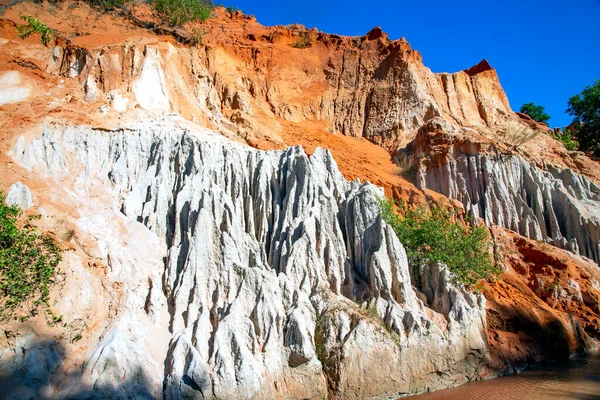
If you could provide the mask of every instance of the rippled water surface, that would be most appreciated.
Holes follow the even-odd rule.
[[[455,388],[409,397],[410,399],[427,400],[450,400],[454,399],[467,400],[473,399],[492,400],[500,400],[525,399],[530,400],[553,399],[565,399],[600,400],[600,355],[590,355],[590,356],[574,358],[563,364],[524,372],[520,374],[479,382],[472,382]]]

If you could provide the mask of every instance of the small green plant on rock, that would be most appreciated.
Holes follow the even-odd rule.
[[[311,36],[310,38],[309,32],[304,31],[299,33],[299,37],[298,38],[292,45],[292,47],[300,49],[304,49],[307,48],[312,47],[313,42]]]
[[[559,130],[550,132],[550,136],[555,139],[559,141],[564,145],[567,150],[571,151],[575,151],[579,149],[579,143],[576,139],[575,135],[572,134],[571,130],[565,128],[561,131]]]
[[[533,129],[529,127],[515,121],[510,121],[501,129],[503,138],[504,138],[505,142],[511,146],[513,151],[517,150],[521,146],[526,143],[532,140],[539,135],[541,131],[537,129]]]
[[[28,223],[23,228],[17,224],[22,211],[17,207],[5,205],[5,193],[0,190],[0,320],[10,317],[19,306],[26,305],[29,315],[34,315],[39,305],[43,304],[48,305],[49,289],[54,280],[57,266],[61,259],[61,253],[53,238],[49,236],[37,233],[35,228]],[[23,320],[28,317],[23,315],[15,318]],[[48,308],[49,314],[55,318],[52,313]]]
[[[23,25],[20,25],[17,27],[18,35],[21,39],[25,39],[35,33],[39,33],[41,36],[41,43],[45,46],[47,46],[53,36],[55,36],[54,31],[46,25],[37,19],[29,15],[20,15],[21,19],[27,23]]]
[[[380,202],[382,219],[393,228],[405,248],[410,262],[414,264],[420,264],[428,262],[440,262],[446,265],[453,273],[457,280],[469,286],[475,285],[479,280],[489,278],[501,272],[499,268],[493,263],[489,251],[492,245],[487,229],[484,225],[474,226],[474,224],[462,223],[453,210],[438,203],[420,206],[414,209],[406,208],[405,203],[382,199]],[[399,213],[395,212],[398,207]]]
[[[235,12],[240,11],[240,9],[234,6],[228,6],[226,9],[227,12],[230,16],[234,14]]]

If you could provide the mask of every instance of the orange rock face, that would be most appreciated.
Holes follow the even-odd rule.
[[[488,333],[493,367],[501,369],[520,369],[547,359],[550,353],[555,358],[564,358],[576,352],[595,347],[600,335],[600,323],[598,281],[600,274],[596,265],[580,258],[574,257],[566,251],[525,239],[513,233],[505,233],[503,242],[505,247],[507,271],[498,280],[484,284],[482,289],[487,299]]]

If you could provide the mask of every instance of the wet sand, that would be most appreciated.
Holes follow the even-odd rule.
[[[490,400],[508,400],[525,399],[529,400],[558,399],[600,400],[600,354],[586,356],[574,357],[566,362],[528,371],[515,375],[497,378],[492,380],[468,383],[458,387],[410,397],[410,399],[423,400],[469,400],[473,399]]]

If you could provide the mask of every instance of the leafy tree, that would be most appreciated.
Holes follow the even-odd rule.
[[[463,223],[457,219],[454,211],[434,202],[428,206],[422,205],[414,209],[409,209],[402,203],[396,203],[392,199],[386,200],[381,199],[380,203],[382,219],[393,228],[407,252],[408,257],[411,263],[434,262],[438,261],[444,263],[454,274],[457,279],[467,285],[474,285],[480,280],[497,274],[501,271],[492,261],[488,250],[491,246],[491,241],[485,225],[475,226]],[[400,215],[395,212],[395,207],[399,207]]]
[[[574,117],[574,121],[578,124],[577,136],[580,150],[587,151],[600,155],[600,80],[597,79],[593,85],[587,86],[581,93],[574,96],[569,99],[568,104],[567,113]]]
[[[566,149],[571,151],[578,150],[579,146],[579,142],[577,141],[575,136],[569,128],[565,127],[562,131],[554,132],[555,131],[550,132],[550,136],[559,141],[562,142]]]
[[[545,107],[540,105],[536,105],[532,102],[528,103],[521,105],[520,112],[528,115],[537,122],[546,123],[552,118],[545,111]]]

